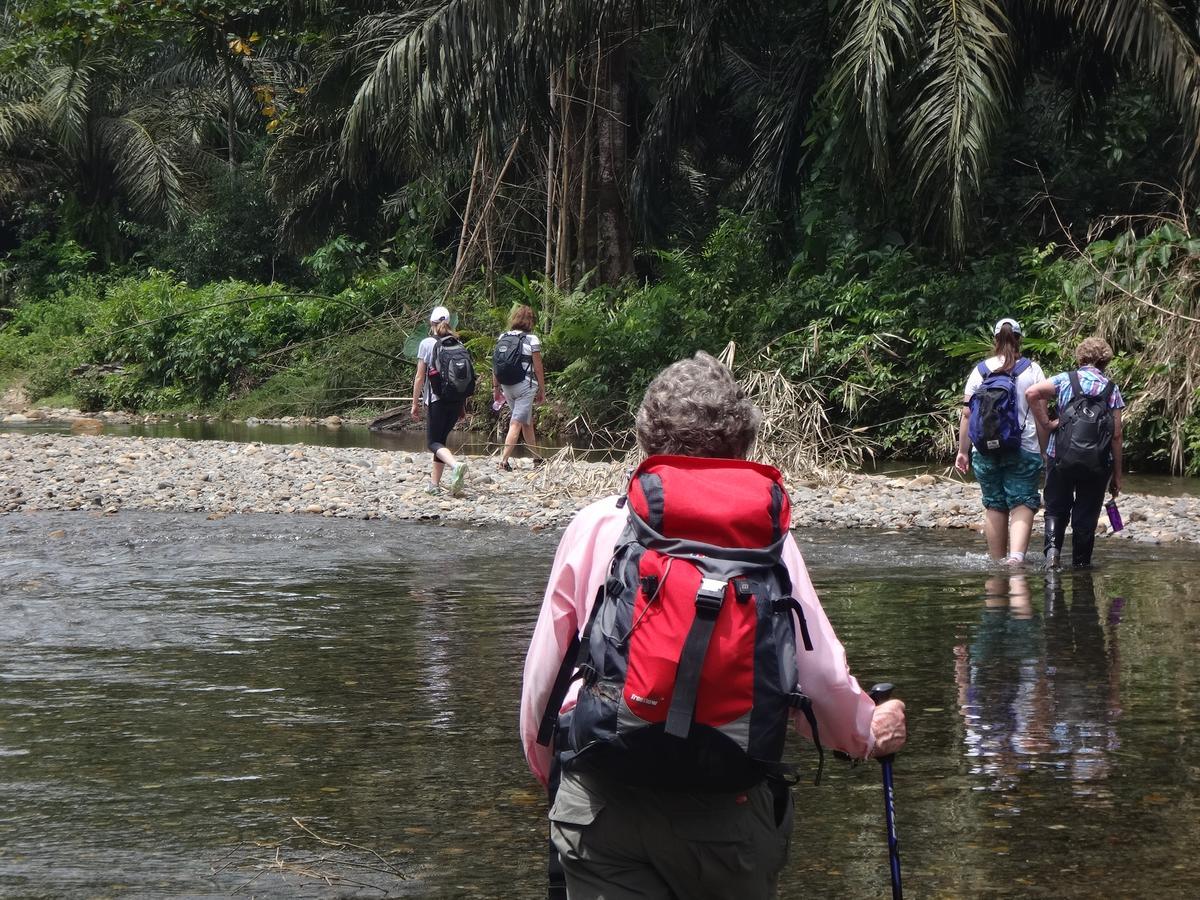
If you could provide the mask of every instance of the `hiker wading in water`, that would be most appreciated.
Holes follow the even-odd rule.
[[[1003,318],[994,325],[993,355],[973,367],[965,387],[955,468],[964,475],[971,468],[980,487],[985,514],[985,533],[989,557],[1018,565],[1024,561],[1029,544],[1034,516],[1041,505],[1039,492],[1042,464],[1040,438],[1024,392],[1045,377],[1041,367],[1021,354],[1022,327],[1012,318]]]
[[[1114,354],[1110,345],[1100,337],[1088,337],[1077,346],[1075,357],[1078,367],[1031,386],[1026,393],[1041,432],[1049,435],[1047,450],[1049,461],[1045,489],[1045,564],[1051,568],[1058,566],[1068,521],[1072,530],[1072,565],[1080,567],[1091,565],[1096,529],[1106,489],[1110,490],[1114,499],[1120,494],[1122,479],[1123,433],[1122,410],[1126,404],[1117,385],[1104,373]],[[1050,420],[1046,401],[1055,400],[1057,418]]]
[[[633,475],[627,495],[599,500],[578,513],[561,539],[525,664],[519,726],[530,771],[551,792],[550,833],[570,900],[727,900],[764,900],[775,896],[793,825],[792,801],[781,756],[788,727],[857,758],[895,753],[906,741],[904,705],[893,699],[876,706],[847,669],[845,653],[822,608],[790,530],[790,504],[777,469],[746,461],[762,419],[727,369],[706,353],[665,368],[650,385],[636,418],[637,441],[649,457]]]

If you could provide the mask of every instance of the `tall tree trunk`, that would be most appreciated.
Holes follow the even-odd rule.
[[[610,33],[601,64],[597,138],[598,149],[597,182],[598,267],[600,282],[614,284],[632,274],[632,244],[626,196],[627,190],[627,131],[628,47],[629,33],[626,27]]]
[[[232,61],[228,52],[223,50],[222,55],[224,74],[227,109],[226,125],[227,129],[228,153],[228,165],[232,171],[236,166],[236,156],[235,152],[236,136],[236,120]]]
[[[580,165],[579,199],[576,226],[576,267],[575,278],[580,281],[587,272],[595,253],[595,233],[591,213],[592,193],[591,188],[595,135],[595,124],[600,72],[600,45],[597,39],[594,53],[590,55],[587,66],[581,67],[581,72],[585,77],[583,135],[579,153]]]
[[[560,153],[560,177],[558,197],[555,274],[555,286],[564,290],[570,282],[570,246],[569,231],[571,215],[571,167],[575,157],[571,124],[571,88],[565,66],[559,80],[560,114],[562,133]]]
[[[557,139],[555,131],[555,124],[551,120],[549,128],[546,174],[546,190],[547,191],[545,225],[544,276],[546,283],[551,283],[553,276],[553,267],[556,256],[554,252],[555,222],[555,198],[557,178]],[[551,111],[555,109],[555,96],[556,74],[552,71],[550,77],[549,90]]]

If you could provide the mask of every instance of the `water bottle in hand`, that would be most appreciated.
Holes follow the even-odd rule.
[[[1105,507],[1111,528],[1113,532],[1120,532],[1123,528],[1123,522],[1115,498],[1111,498],[1105,503]]]

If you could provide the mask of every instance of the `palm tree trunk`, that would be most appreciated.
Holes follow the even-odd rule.
[[[602,57],[601,89],[598,93],[599,110],[597,184],[598,264],[600,282],[614,284],[632,274],[632,245],[626,200],[628,53],[629,30],[621,29],[609,34],[610,45]]]

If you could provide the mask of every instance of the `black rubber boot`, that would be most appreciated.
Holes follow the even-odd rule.
[[[1060,556],[1067,524],[1067,519],[1045,514],[1044,518],[1045,534],[1045,565],[1047,569],[1056,569],[1060,564]]]

